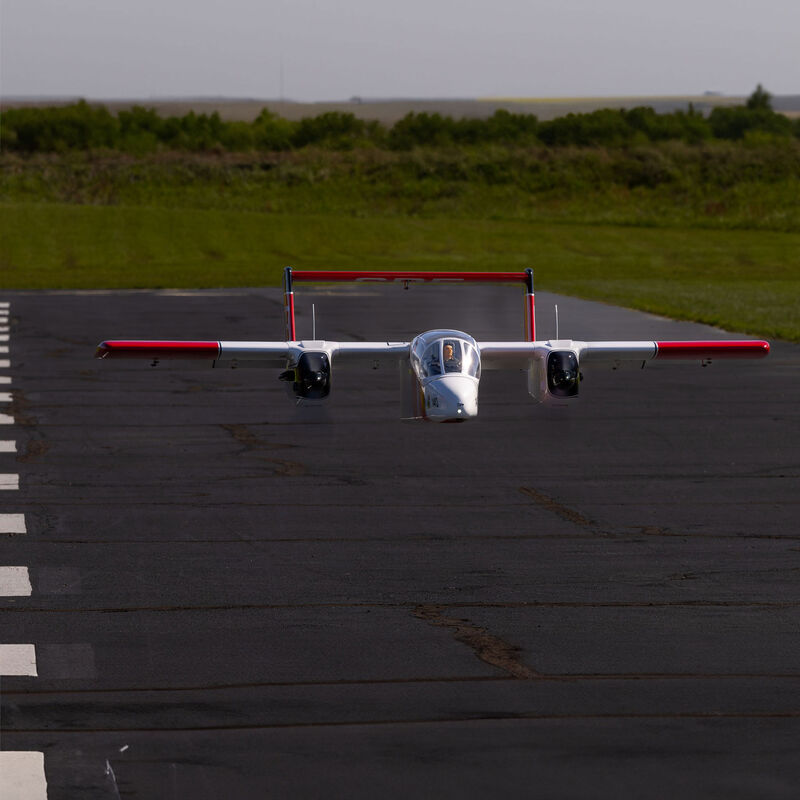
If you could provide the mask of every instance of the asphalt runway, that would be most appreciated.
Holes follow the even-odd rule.
[[[108,798],[540,797],[545,798],[795,798],[800,777],[800,347],[778,342],[763,362],[649,363],[646,369],[587,369],[577,406],[547,409],[530,402],[523,373],[487,372],[482,379],[480,418],[475,424],[400,423],[398,377],[392,372],[334,372],[334,402],[325,411],[295,409],[272,370],[94,361],[94,345],[106,338],[282,339],[281,302],[278,290],[223,290],[198,292],[2,293],[10,305],[12,401],[0,439],[17,441],[17,452],[0,452],[0,473],[19,475],[19,489],[0,492],[1,512],[25,515],[26,534],[0,534],[0,565],[27,565],[31,596],[0,598],[0,643],[34,644],[38,675],[3,675],[0,750],[43,752],[49,800]],[[315,292],[298,286],[298,333],[310,337],[310,302],[315,302],[320,337],[402,340],[430,327],[456,327],[483,339],[522,338],[522,291],[514,287],[343,287]],[[558,301],[561,335],[577,339],[732,338],[718,330],[537,292],[539,338],[553,335],[551,304]]]

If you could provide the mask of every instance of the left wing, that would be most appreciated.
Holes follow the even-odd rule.
[[[768,355],[770,347],[769,342],[758,340],[644,341],[608,341],[588,342],[568,340],[554,340],[538,342],[479,342],[482,366],[487,369],[526,369],[532,357],[541,356],[553,350],[572,350],[577,354],[581,364],[630,360],[645,361],[658,359],[685,360],[707,360],[736,358],[743,359],[761,358]]]
[[[95,357],[102,359],[114,358],[145,359],[157,362],[163,359],[178,360],[201,360],[222,365],[252,362],[254,366],[283,367],[299,358],[303,352],[324,352],[333,360],[357,364],[362,363],[376,368],[387,362],[394,363],[409,356],[409,342],[343,342],[321,341],[270,342],[248,341],[173,341],[151,340],[111,340],[100,343],[96,350]]]

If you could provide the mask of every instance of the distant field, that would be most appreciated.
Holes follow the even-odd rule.
[[[675,114],[672,123],[709,129],[699,138],[650,139],[654,115],[606,113],[536,126],[538,139],[475,142],[475,130],[510,122],[456,123],[426,118],[397,126],[408,141],[377,138],[303,138],[300,134],[331,122],[330,118],[298,124],[262,119],[260,131],[293,131],[288,146],[250,134],[249,148],[228,150],[224,133],[249,127],[193,117],[168,123],[179,135],[161,140],[146,126],[132,138],[87,139],[67,144],[63,131],[81,132],[81,120],[111,117],[80,106],[53,114],[39,153],[31,144],[30,127],[15,151],[0,154],[0,288],[55,289],[251,286],[278,285],[283,266],[309,267],[513,270],[534,267],[538,287],[764,336],[800,341],[800,144],[788,120],[769,112],[759,127],[730,131],[708,122],[690,114]],[[252,119],[265,105],[293,120],[337,109],[390,123],[412,110],[488,118],[497,108],[536,113],[543,119],[604,107],[650,105],[660,110],[742,102],[743,98],[605,98],[370,101],[332,104],[296,104],[251,100],[144,101],[166,116],[217,110],[228,119]],[[586,125],[628,125],[623,139],[587,139]],[[739,111],[719,111],[713,117],[742,125]],[[358,137],[378,128],[332,117],[359,130]],[[408,130],[420,123],[428,138],[409,138]],[[219,130],[205,139],[194,129],[202,124]],[[517,116],[512,123],[527,132],[532,120]],[[775,108],[792,113],[786,98],[774,98]],[[131,118],[149,120],[154,116],[140,111]],[[18,119],[46,117],[42,114],[17,114]],[[628,118],[639,120],[645,127],[630,128]]]
[[[646,228],[497,220],[380,218],[256,213],[215,210],[42,204],[0,204],[0,287],[17,289],[258,286],[279,284],[282,266],[352,268],[407,266],[414,269],[515,270],[534,266],[538,287],[764,336],[800,341],[800,268],[800,233]]]
[[[458,118],[488,118],[498,109],[535,114],[542,120],[549,120],[570,113],[586,113],[602,108],[630,108],[649,105],[659,112],[686,109],[690,101],[698,111],[708,112],[715,106],[740,105],[747,99],[743,96],[700,95],[661,97],[657,96],[574,98],[497,98],[455,99],[366,99],[337,102],[302,103],[270,99],[205,98],[164,100],[148,98],[127,100],[96,100],[114,112],[138,105],[156,109],[163,116],[181,116],[191,111],[207,114],[217,110],[223,119],[252,122],[265,107],[282,117],[292,120],[318,115],[328,111],[350,112],[361,118],[379,121],[386,125],[392,125],[411,111],[443,114]],[[76,98],[50,98],[38,100],[5,99],[0,108],[25,105],[49,106],[73,102]],[[800,112],[800,95],[773,97],[773,107],[780,112]]]

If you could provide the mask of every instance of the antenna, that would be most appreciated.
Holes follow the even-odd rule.
[[[558,309],[558,305],[556,304],[554,305],[555,313],[555,324],[556,334],[555,339],[558,340],[559,338],[559,330]]]
[[[316,340],[316,329],[315,310],[315,306],[312,302],[312,340]]]

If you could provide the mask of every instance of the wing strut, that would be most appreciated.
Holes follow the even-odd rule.
[[[284,270],[284,317],[286,341],[296,341],[294,303],[294,298],[292,282],[292,268],[287,266]]]
[[[527,340],[532,342],[536,340],[535,309],[533,279],[533,270],[529,268],[525,270],[526,295],[525,300],[526,322],[526,328]]]

